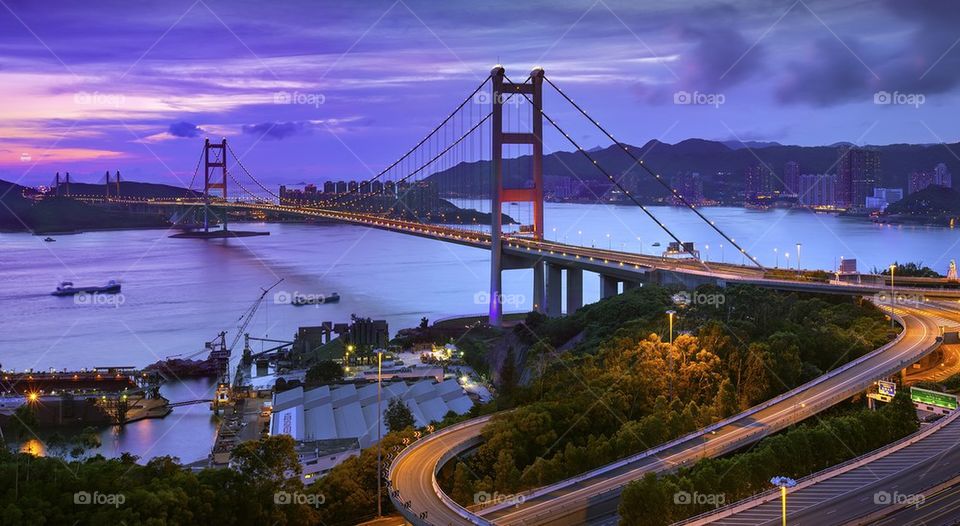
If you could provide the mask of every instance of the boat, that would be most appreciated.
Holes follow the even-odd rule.
[[[102,286],[76,287],[71,281],[63,281],[51,294],[55,296],[70,296],[80,294],[116,294],[121,292],[121,284],[115,280],[110,280],[106,285]]]
[[[658,242],[655,242],[651,245],[654,247],[658,247],[662,245]]]
[[[339,302],[341,296],[336,292],[327,295],[323,294],[295,294],[290,303],[295,306],[314,305]]]
[[[54,238],[50,237],[47,237],[43,240],[46,242],[55,242],[56,240]]]

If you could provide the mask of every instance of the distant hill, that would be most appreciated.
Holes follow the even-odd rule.
[[[161,227],[170,225],[167,216],[156,213],[133,213],[120,209],[111,209],[94,206],[66,197],[50,197],[40,200],[32,199],[36,192],[31,189],[0,179],[0,231],[24,231],[36,233],[47,233],[116,228]],[[163,197],[188,195],[187,190],[165,185],[146,183],[121,182],[121,194],[142,197]],[[89,185],[71,182],[71,193],[86,193],[97,196],[96,191],[104,192],[103,185]]]
[[[774,146],[782,146],[781,144],[776,142],[754,141],[722,141],[724,145],[734,150],[746,148],[759,149]]]
[[[925,189],[907,196],[903,199],[888,206],[884,215],[889,220],[905,220],[943,224],[947,224],[960,217],[960,192],[953,189],[935,185],[931,185]]]
[[[801,146],[765,142],[761,148],[732,147],[721,142],[698,139],[689,139],[675,144],[652,140],[642,146],[627,145],[647,165],[668,179],[680,171],[700,172],[704,179],[704,191],[707,197],[720,200],[732,199],[745,188],[744,169],[759,160],[771,167],[778,178],[783,179],[784,166],[789,161],[798,161],[802,173],[836,173],[837,146]],[[944,163],[953,174],[960,174],[960,161],[950,155],[948,149],[960,148],[960,143],[948,145],[917,145],[899,144],[875,147],[880,151],[881,174],[879,186],[906,189],[909,172],[918,169],[932,170],[938,163]],[[618,147],[612,146],[591,151],[590,155],[612,175],[620,178],[631,192],[648,201],[665,197],[667,192],[654,182],[646,172]],[[490,163],[484,161],[461,164],[431,176],[431,180],[438,182],[441,191],[480,194],[489,192]],[[579,152],[560,151],[545,155],[543,168],[546,179],[562,176],[572,176],[578,183],[602,185],[608,180]],[[529,173],[530,157],[526,156],[504,162],[505,184],[519,186],[524,183],[520,174]]]
[[[175,186],[164,184],[129,181],[121,181],[119,187],[119,195],[133,197],[174,198],[185,198],[200,197],[204,193]],[[70,185],[70,194],[75,195],[91,195],[102,196],[106,194],[106,184],[79,183],[73,182]],[[116,183],[111,183],[109,193],[115,197],[117,189]]]

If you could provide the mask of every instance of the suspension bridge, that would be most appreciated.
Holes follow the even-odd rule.
[[[227,142],[206,139],[189,187],[191,192],[183,197],[151,198],[123,196],[119,172],[112,184],[108,173],[105,193],[93,195],[71,193],[68,175],[64,192],[58,184],[56,194],[91,202],[159,207],[178,207],[200,215],[203,232],[226,233],[228,213],[241,211],[329,219],[490,250],[489,322],[496,326],[502,325],[502,271],[522,269],[533,270],[533,309],[551,316],[563,314],[562,293],[565,281],[567,315],[583,305],[583,270],[601,275],[601,299],[644,283],[676,284],[689,289],[704,284],[746,283],[789,290],[871,295],[886,290],[884,282],[854,283],[810,278],[807,273],[772,272],[762,266],[747,250],[668,183],[662,175],[644,161],[637,149],[618,140],[537,67],[521,83],[510,80],[502,66],[498,66],[415,145],[375,175],[342,191],[317,193],[309,198],[290,198],[269,188],[250,172]],[[546,239],[544,221],[543,139],[545,125],[617,191],[673,240],[663,256],[572,245]],[[607,170],[595,155],[583,147],[544,107],[545,90],[610,140],[648,181],[695,214],[728,246],[742,254],[743,264],[707,262],[622,182],[623,174],[616,175]],[[202,187],[192,190],[202,173]],[[505,204],[516,217],[503,214]],[[947,296],[960,296],[956,291],[942,291]]]

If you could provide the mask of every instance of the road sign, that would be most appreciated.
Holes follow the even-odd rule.
[[[958,400],[957,396],[919,388],[911,387],[911,397],[914,402],[931,406],[954,410],[958,408]]]
[[[896,394],[896,383],[892,382],[881,380],[877,382],[878,386],[878,393],[885,396],[894,397]]]

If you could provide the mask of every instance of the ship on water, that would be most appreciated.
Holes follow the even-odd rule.
[[[121,284],[115,280],[110,280],[105,286],[93,286],[79,287],[75,286],[73,282],[67,281],[61,282],[51,294],[55,296],[69,296],[81,294],[116,294],[121,292]]]

